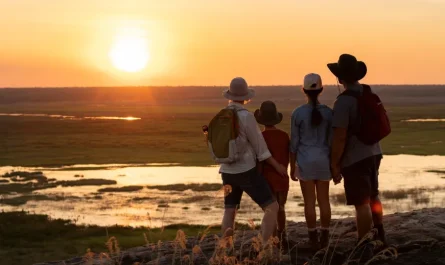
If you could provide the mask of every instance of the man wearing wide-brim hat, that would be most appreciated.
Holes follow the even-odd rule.
[[[235,108],[237,112],[239,128],[239,134],[237,140],[237,147],[241,152],[238,160],[233,163],[227,164],[221,164],[220,169],[224,186],[229,185],[231,190],[224,199],[225,207],[224,215],[222,223],[222,231],[223,235],[230,236],[233,232],[236,211],[240,204],[243,192],[246,192],[264,211],[264,216],[261,227],[262,238],[265,246],[276,228],[277,214],[279,207],[272,193],[264,176],[259,173],[256,167],[257,161],[264,161],[272,166],[281,175],[288,177],[287,168],[277,162],[272,156],[268,149],[264,139],[253,114],[243,106],[254,97],[255,91],[249,88],[246,81],[242,77],[237,77],[232,80],[229,88],[223,92],[223,96],[229,100],[228,108]]]
[[[379,144],[367,145],[360,141],[354,134],[359,127],[360,119],[358,109],[357,98],[345,94],[338,97],[334,105],[333,112],[333,135],[331,155],[331,170],[333,179],[336,184],[340,182],[343,176],[347,205],[355,205],[357,220],[358,240],[365,236],[374,226],[378,231],[378,238],[386,244],[385,234],[382,223],[382,205],[379,199],[378,178],[379,167],[382,156],[382,151]],[[342,54],[336,63],[331,63],[327,65],[329,69],[337,78],[339,83],[343,85],[346,90],[353,91],[359,94],[363,93],[363,88],[359,81],[365,77],[367,72],[367,67],[365,63],[356,59],[353,55],[347,54]]]

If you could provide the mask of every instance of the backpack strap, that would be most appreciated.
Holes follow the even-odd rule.
[[[342,96],[349,96],[353,97],[357,99],[361,96],[361,93],[358,91],[346,90],[344,91],[336,97],[338,98]]]
[[[372,93],[372,90],[370,86],[366,84],[361,84],[361,85],[363,89],[361,94],[359,91],[346,90],[342,92],[342,93],[337,96],[337,98],[341,96],[350,96],[355,98],[358,99],[362,94],[367,93]]]
[[[361,120],[360,112],[358,104],[358,99],[365,93],[372,93],[371,88],[369,85],[365,84],[361,84],[362,88],[363,88],[361,93],[360,91],[346,90],[344,91],[336,97],[338,98],[342,96],[347,96],[354,97],[357,101],[357,120],[354,124],[350,124],[349,128],[348,129],[348,137],[349,137],[358,133],[359,131]]]
[[[361,84],[363,88],[363,93],[372,93],[371,87],[369,85],[365,84]]]
[[[244,111],[248,111],[247,109],[233,105],[231,105],[224,108],[225,109],[232,109],[236,111],[237,112]]]

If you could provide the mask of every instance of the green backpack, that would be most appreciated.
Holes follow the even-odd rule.
[[[241,109],[230,107],[228,107],[221,110],[211,121],[208,127],[208,146],[211,154],[215,162],[221,164],[230,164],[236,162],[239,158],[239,151],[236,143],[239,135],[239,119],[237,113],[246,109]]]

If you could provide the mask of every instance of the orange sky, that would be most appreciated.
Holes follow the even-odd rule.
[[[337,60],[339,55],[345,52],[354,54],[368,64],[367,83],[404,84],[445,84],[445,0],[279,0],[274,1],[268,0],[127,0],[123,1],[89,0],[66,1],[54,0],[0,0],[0,87],[147,85],[227,85],[232,77],[243,75],[251,85],[291,84],[300,85],[305,74],[309,72],[316,72],[322,75],[325,83],[334,83],[335,79],[326,68],[326,63]],[[148,42],[147,47],[150,59],[145,69],[138,73],[126,73],[114,68],[109,57],[109,53],[119,31],[125,28],[142,30]]]

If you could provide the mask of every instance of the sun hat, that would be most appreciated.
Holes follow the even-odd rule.
[[[326,65],[332,73],[340,80],[343,80],[351,82],[355,82],[360,80],[366,76],[367,71],[367,67],[365,63],[361,61],[357,61],[356,57],[352,55],[348,54],[342,54],[339,58],[338,63],[330,63]]]
[[[229,89],[223,91],[223,96],[228,99],[230,100],[239,101],[248,100],[254,97],[255,96],[255,92],[253,89],[249,89],[247,83],[244,78],[240,77],[236,77],[231,81]]]
[[[307,74],[304,78],[303,87],[304,90],[308,91],[319,90],[323,89],[322,81],[320,75],[319,75],[315,73],[309,73],[311,74]]]
[[[258,123],[264,125],[269,126],[273,126],[281,122],[283,118],[283,117],[282,113],[277,112],[277,109],[275,103],[271,101],[265,101],[261,104],[260,109],[257,109],[254,113],[254,115]]]

